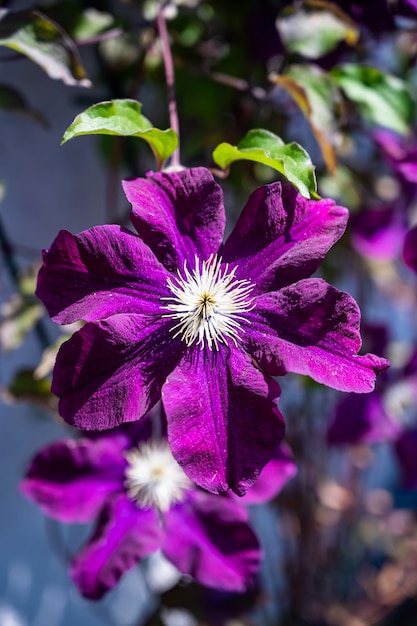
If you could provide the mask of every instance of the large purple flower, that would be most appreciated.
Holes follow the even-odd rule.
[[[168,438],[175,458],[190,478],[213,493],[232,489],[241,496],[253,482],[264,465],[271,459],[284,433],[283,419],[275,404],[281,390],[272,376],[293,372],[308,375],[325,384],[344,391],[369,392],[374,387],[375,375],[387,367],[387,362],[373,355],[358,356],[360,312],[354,299],[318,278],[308,278],[317,269],[330,247],[343,233],[349,213],[329,200],[309,201],[301,197],[292,186],[275,183],[259,188],[251,195],[230,237],[222,244],[225,221],[222,192],[207,169],[198,168],[172,173],[160,173],[124,183],[125,192],[133,207],[131,221],[138,234],[114,225],[96,227],[74,236],[62,230],[44,257],[36,292],[56,322],[64,325],[83,318],[88,323],[59,349],[51,388],[60,397],[59,410],[64,419],[82,429],[105,429],[140,418],[162,396],[168,422]]]
[[[226,495],[213,495],[198,488],[188,479],[173,458],[166,441],[153,442],[147,435],[148,425],[122,427],[92,438],[60,440],[42,449],[33,459],[21,484],[23,493],[38,504],[46,514],[64,522],[88,522],[98,517],[91,538],[71,562],[70,575],[82,595],[96,600],[115,586],[122,574],[158,548],[181,572],[192,576],[202,584],[231,591],[242,591],[254,582],[260,563],[260,551],[257,539],[249,526],[246,508]],[[283,485],[282,473],[288,478],[294,474],[295,466],[288,453],[278,453],[266,469],[265,476],[259,478],[260,485],[251,499],[248,491],[248,502],[263,501],[277,493]]]

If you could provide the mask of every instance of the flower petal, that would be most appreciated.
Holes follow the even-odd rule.
[[[142,559],[158,549],[161,545],[163,538],[163,530],[153,509],[138,509],[124,494],[120,494],[109,502],[102,512],[92,536],[80,553],[73,559],[70,570],[71,577],[81,594],[87,598],[98,600],[107,592],[115,586],[123,574],[134,566]]]
[[[25,477],[20,484],[21,491],[30,499],[37,503],[46,514],[65,522],[87,522],[94,518],[110,495],[123,488],[125,461],[122,452],[129,444],[129,439],[119,432],[93,441],[86,439],[77,440],[67,439],[55,442],[39,451],[32,460]]]
[[[258,541],[247,521],[247,515],[243,508],[225,496],[215,496],[201,492],[193,492],[191,502],[185,502],[171,509],[167,515],[167,531],[162,550],[166,557],[182,572],[190,575],[202,584],[227,591],[242,592],[252,585],[259,570],[261,555]]]
[[[151,175],[147,180],[141,178],[123,182],[124,191],[133,208],[131,221],[142,239],[153,251],[162,264],[171,271],[182,269],[185,258],[193,267],[195,255],[204,260],[217,251],[222,242],[225,220],[222,190],[208,170],[204,168],[194,168],[172,173],[159,173]]]
[[[175,367],[181,356],[183,348],[180,340],[173,340],[169,334],[169,325],[137,315],[116,315],[97,323],[88,323],[61,346],[57,357],[52,384],[52,391],[60,397],[59,410],[62,417],[69,423],[86,430],[103,430],[140,418],[159,400],[161,387],[167,376]]]
[[[44,252],[43,263],[39,274],[36,294],[43,302],[52,318],[56,323],[67,324],[79,320],[92,321],[105,318],[116,313],[132,313],[151,314],[161,311],[160,298],[167,295],[166,286],[168,273],[138,236],[118,226],[110,225],[94,227],[75,236],[67,231],[60,231],[50,249]]]
[[[239,497],[232,494],[233,498],[238,498],[238,501],[247,505],[256,505],[268,502],[277,496],[291,478],[295,476],[297,472],[297,467],[294,461],[290,448],[285,444],[281,443],[272,459],[264,468],[258,478],[243,497]]]
[[[339,403],[335,411],[334,417],[327,431],[327,441],[332,445],[352,445],[360,443],[372,444],[394,439],[399,435],[400,429],[399,425],[389,418],[385,410],[382,397],[379,392],[375,391],[367,395],[350,394]]]
[[[417,225],[408,232],[405,238],[403,252],[403,257],[406,264],[415,272],[417,272]]]
[[[356,354],[362,345],[359,331],[360,321],[360,312],[357,304],[351,296],[334,288],[321,279],[306,279],[280,291],[256,297],[256,310],[251,315],[251,326],[244,336],[246,349],[259,363],[264,370],[273,375],[281,375],[290,372],[311,376],[316,381],[342,391],[368,392],[373,390],[376,376],[390,366],[387,360],[371,354],[360,356]]]
[[[250,197],[233,231],[226,242],[222,254],[224,261],[231,263],[238,262],[237,277],[250,280],[256,284],[256,293],[275,290],[309,276],[318,268],[330,247],[340,238],[345,229],[348,216],[347,209],[335,205],[333,201],[325,199],[318,201],[307,200],[298,194],[293,186],[276,183],[259,187]]]
[[[284,434],[283,418],[275,404],[280,392],[278,384],[272,379],[265,376],[253,366],[248,356],[237,349],[224,350],[214,354],[207,354],[202,351],[189,352],[169,377],[161,392],[168,423],[168,437],[174,457],[191,479],[207,490],[217,494],[230,488],[241,496],[255,480],[261,470],[273,455]]]

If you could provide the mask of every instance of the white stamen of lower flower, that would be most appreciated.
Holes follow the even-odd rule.
[[[218,351],[220,343],[227,344],[228,337],[236,346],[238,341],[240,332],[244,332],[240,322],[245,321],[249,323],[243,314],[252,310],[254,306],[250,294],[254,287],[250,281],[235,279],[236,265],[230,272],[228,264],[222,265],[222,259],[212,254],[207,260],[202,262],[196,256],[195,261],[195,267],[192,271],[188,270],[186,261],[184,264],[183,273],[179,271],[174,283],[169,277],[166,284],[174,296],[161,299],[168,301],[166,309],[171,312],[163,315],[179,322],[171,330],[189,346],[195,343],[200,344],[202,350],[206,344],[210,351],[214,348]]]
[[[143,444],[124,453],[129,465],[125,471],[125,485],[129,498],[142,508],[155,507],[165,513],[173,504],[182,500],[186,489],[190,488],[192,484],[173,457],[168,444],[159,442],[152,442]]]

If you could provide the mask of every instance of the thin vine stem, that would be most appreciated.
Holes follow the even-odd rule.
[[[176,132],[179,138],[179,124],[175,92],[174,66],[170,47],[168,34],[164,12],[164,3],[161,3],[158,8],[157,21],[157,25],[162,47],[162,54],[164,63],[168,94],[168,100],[170,127]],[[179,143],[171,158],[171,166],[180,166],[180,152]]]

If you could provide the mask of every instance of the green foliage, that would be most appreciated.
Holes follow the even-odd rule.
[[[51,78],[62,80],[65,84],[89,87],[91,83],[82,64],[76,47],[74,43],[62,28],[39,11],[32,11],[10,12],[4,9],[0,13],[0,45],[5,46],[26,56],[40,66]]]
[[[0,325],[0,340],[1,348],[5,351],[10,351],[19,347],[23,342],[27,335],[34,327],[36,323],[42,316],[44,312],[40,303],[34,296],[27,295],[15,294],[11,299],[2,306],[2,317]]]
[[[289,52],[299,54],[310,59],[316,59],[333,50],[342,40],[351,45],[356,45],[359,35],[358,29],[353,21],[334,4],[329,2],[306,2],[302,5],[291,6],[283,11],[278,18],[276,24],[282,40]]]
[[[357,104],[361,113],[365,119],[377,125],[382,126],[402,134],[406,133],[415,117],[415,103],[408,90],[404,81],[392,75],[385,73],[374,67],[356,64],[344,64],[333,69],[331,73],[334,79],[340,86],[348,98]]]
[[[336,165],[336,160],[334,149],[338,137],[336,119],[336,107],[338,100],[338,90],[332,78],[317,66],[310,64],[294,64],[282,75],[271,75],[270,80],[286,90],[297,104],[305,116],[320,147],[324,160],[329,171],[334,172]]]
[[[62,140],[62,144],[75,137],[92,134],[138,137],[143,139],[149,144],[155,155],[158,169],[161,169],[164,162],[175,150],[178,144],[178,136],[173,129],[161,130],[153,127],[150,121],[141,114],[142,105],[135,100],[126,99],[103,102],[93,105],[77,116],[73,122],[66,131]]]
[[[290,181],[305,198],[318,198],[314,168],[308,154],[301,146],[296,143],[285,144],[281,138],[271,132],[261,129],[255,129],[248,132],[236,147],[228,143],[220,143],[213,152],[213,161],[222,168],[227,168],[234,162],[238,160],[248,160],[270,166]]]

